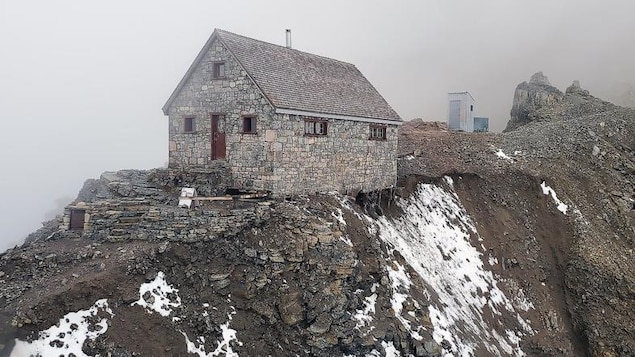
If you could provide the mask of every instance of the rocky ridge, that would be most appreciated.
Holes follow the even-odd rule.
[[[529,81],[520,83],[515,90],[512,108],[510,113],[511,117],[504,131],[508,132],[534,121],[554,121],[578,118],[596,113],[601,113],[619,108],[613,104],[590,95],[588,91],[581,88],[577,80],[563,93],[551,84],[546,76],[541,72],[536,72]]]
[[[450,133],[440,125],[409,122],[400,127],[398,188],[352,198],[335,194],[298,197],[268,203],[268,215],[236,230],[197,230],[184,226],[170,239],[135,234],[138,222],[131,222],[125,239],[110,239],[103,235],[85,237],[54,234],[63,222],[61,217],[34,233],[25,245],[0,254],[0,355],[9,353],[17,342],[34,340],[70,312],[93,310],[86,320],[94,337],[79,344],[81,354],[123,356],[246,355],[389,356],[505,355],[552,356],[630,356],[635,354],[635,270],[633,252],[635,236],[635,111],[617,107],[591,96],[576,83],[563,93],[537,75],[521,86],[507,133]],[[191,183],[209,194],[222,185],[222,174],[135,170],[104,174],[99,180],[89,180],[77,199],[88,204],[144,198],[150,208],[175,210],[177,188]],[[206,206],[204,210],[230,212],[232,207]],[[151,212],[138,210],[141,223]],[[50,345],[64,344],[59,336]],[[155,293],[141,289],[153,285]]]
[[[514,118],[514,109],[507,131],[502,134],[473,135],[460,133],[429,133],[402,141],[398,174],[402,177],[416,175],[435,177],[446,172],[456,172],[470,177],[464,191],[459,188],[459,196],[484,231],[491,231],[494,237],[502,231],[507,234],[494,242],[507,255],[512,253],[524,271],[521,276],[530,281],[534,271],[538,279],[524,290],[531,296],[530,300],[545,308],[541,320],[550,321],[554,315],[559,323],[544,322],[544,329],[560,331],[572,343],[568,348],[559,347],[558,352],[540,347],[538,355],[629,356],[635,354],[635,315],[635,269],[633,251],[635,243],[635,112],[631,109],[618,107],[593,97],[576,82],[564,94],[541,79],[521,83],[516,93],[514,105],[517,114]],[[554,189],[559,199],[569,205],[565,215],[556,222],[536,215],[535,195],[542,195],[540,186],[543,182]],[[546,276],[554,279],[552,292],[541,291]],[[449,154],[450,158],[443,161],[438,159]]]

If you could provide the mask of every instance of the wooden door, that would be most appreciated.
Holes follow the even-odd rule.
[[[220,114],[211,114],[211,144],[212,160],[221,160],[225,159],[226,155],[226,151],[225,130],[224,131],[225,123],[225,119],[224,115]]]
[[[84,228],[85,216],[85,210],[76,209],[72,209],[70,212],[70,223],[69,228],[72,230],[83,230]]]

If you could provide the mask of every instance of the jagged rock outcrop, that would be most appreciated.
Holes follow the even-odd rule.
[[[572,84],[567,88],[565,93],[568,94],[577,94],[583,96],[589,96],[590,94],[588,90],[582,89],[579,81],[578,80],[574,80]]]
[[[549,120],[549,116],[540,115],[539,109],[552,105],[560,101],[563,97],[563,93],[551,84],[546,76],[541,72],[536,72],[528,82],[522,82],[516,87],[511,112],[511,118],[504,131],[510,131],[520,126],[527,124],[532,121],[539,120]]]
[[[578,80],[574,81],[572,85],[568,87],[565,93],[550,84],[547,78],[541,71],[532,76],[529,82],[522,82],[516,88],[509,121],[503,132],[512,131],[522,126],[537,122],[546,122],[576,119],[588,115],[601,113],[618,109],[615,105],[590,95],[588,90],[582,89]]]

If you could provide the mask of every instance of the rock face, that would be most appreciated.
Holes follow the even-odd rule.
[[[512,131],[522,126],[537,122],[549,122],[574,119],[588,115],[601,113],[614,110],[619,108],[611,103],[604,101],[589,94],[589,91],[582,88],[577,80],[563,93],[557,88],[552,86],[541,71],[532,76],[529,82],[522,82],[516,88],[509,120],[504,132]]]
[[[509,131],[535,120],[547,120],[551,118],[540,115],[540,109],[544,107],[550,106],[560,101],[563,97],[563,93],[551,85],[547,77],[542,72],[538,72],[531,76],[530,82],[523,82],[518,85],[515,91],[511,113],[511,118],[504,131]]]
[[[108,328],[99,330],[99,337],[83,343],[83,352],[89,355],[150,356],[184,356],[193,351],[238,350],[240,355],[323,356],[379,354],[392,349],[417,356],[440,357],[443,351],[439,341],[433,338],[427,318],[425,290],[421,282],[413,282],[409,289],[414,297],[404,297],[404,317],[397,317],[391,303],[393,291],[389,274],[399,258],[377,239],[366,217],[344,197],[336,195],[311,196],[290,201],[258,202],[268,213],[261,216],[259,207],[199,207],[195,209],[176,208],[176,195],[163,178],[175,176],[168,172],[153,170],[107,173],[98,180],[90,180],[81,193],[92,227],[74,235],[62,232],[49,234],[49,225],[33,235],[30,243],[0,255],[0,356],[8,353],[15,345],[24,349],[24,342],[38,338],[38,332],[48,329],[69,312],[83,311],[97,301],[107,300],[110,313],[99,312]],[[152,313],[132,304],[139,299],[158,309]],[[229,328],[237,334],[232,343],[222,344]],[[141,284],[155,284],[151,292],[140,293]],[[414,336],[401,320],[418,328],[419,332]],[[51,346],[63,345],[64,332]],[[147,198],[139,201],[141,188],[147,189]],[[156,286],[159,276],[168,286]],[[173,232],[170,237],[161,231]]]
[[[399,176],[404,179],[415,177],[435,177],[450,172],[463,172],[463,180],[454,180],[459,196],[480,226],[478,230],[483,237],[485,246],[495,254],[507,256],[502,276],[516,276],[522,280],[521,287],[539,313],[532,321],[540,321],[542,331],[559,339],[562,343],[536,336],[526,343],[525,352],[531,356],[635,356],[635,300],[632,293],[635,287],[635,110],[618,107],[594,97],[575,83],[559,99],[549,104],[545,101],[526,117],[549,119],[531,121],[501,135],[491,134],[480,136],[455,133],[426,133],[415,138],[405,133],[400,138]],[[553,215],[540,213],[541,204],[533,200],[545,192],[539,188],[543,181],[554,189],[558,199],[569,206],[565,213],[554,210]],[[550,197],[544,195],[555,210],[556,205]]]
[[[590,94],[588,90],[582,89],[579,81],[578,80],[574,80],[571,86],[570,86],[566,89],[566,93],[569,94],[577,94],[583,96],[589,96]]]

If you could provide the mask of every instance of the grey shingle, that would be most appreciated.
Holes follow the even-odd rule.
[[[216,34],[241,64],[276,108],[288,109],[330,114],[401,121],[400,117],[356,67],[348,63],[249,38],[217,29]]]

